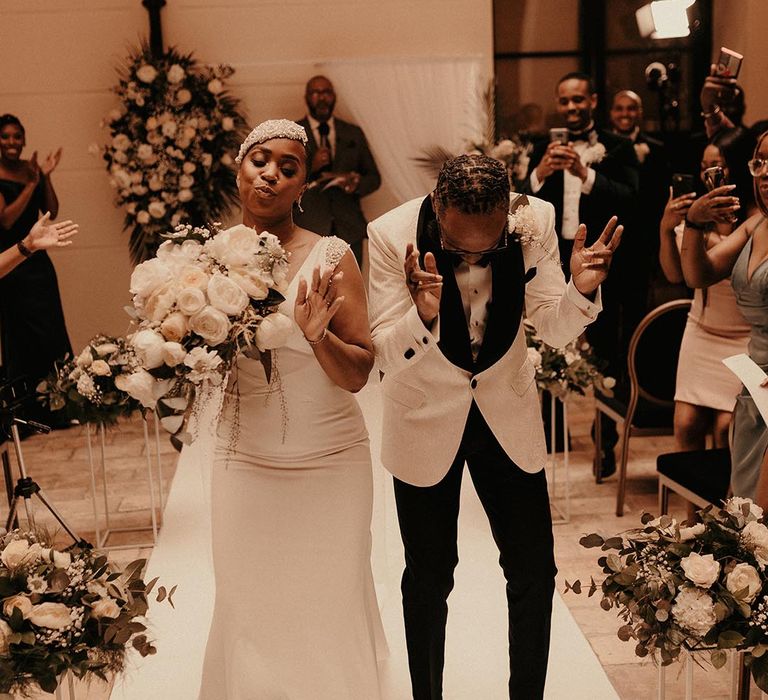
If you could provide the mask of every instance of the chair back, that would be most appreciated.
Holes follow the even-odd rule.
[[[630,341],[628,353],[628,373],[629,371],[631,401],[641,399],[657,407],[669,408],[673,406],[679,354],[683,335],[691,305],[691,299],[678,299],[663,304],[649,312],[642,320],[634,332]]]

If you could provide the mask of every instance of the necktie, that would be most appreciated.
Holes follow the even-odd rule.
[[[320,122],[318,126],[318,130],[320,137],[320,146],[324,148],[330,148],[329,137],[328,139],[330,129],[327,122]]]

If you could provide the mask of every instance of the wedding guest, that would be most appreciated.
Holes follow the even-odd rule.
[[[46,212],[35,224],[26,237],[17,242],[16,246],[0,252],[0,279],[39,250],[45,250],[55,247],[65,247],[71,245],[71,237],[77,233],[79,226],[71,221],[58,222],[54,224],[49,223],[50,212]]]
[[[25,376],[33,382],[46,376],[57,360],[72,352],[65,324],[54,266],[46,252],[42,250],[20,264],[0,281],[0,324],[2,336],[2,361],[5,373],[9,379]],[[42,163],[38,163],[36,151],[28,161],[20,158],[26,143],[25,130],[20,120],[12,114],[0,115],[0,250],[10,250],[25,238],[36,222],[40,212],[49,212],[52,219],[57,216],[59,207],[51,176],[60,161],[61,149],[49,154]],[[39,419],[45,422],[52,417],[40,415]]]
[[[309,137],[309,186],[293,215],[297,223],[322,235],[335,235],[349,243],[359,265],[362,266],[363,241],[366,235],[366,221],[360,205],[361,198],[377,190],[382,181],[362,128],[333,116],[337,95],[332,84],[325,76],[318,75],[308,80],[305,93],[308,115],[297,123],[305,128]]]
[[[707,249],[705,238],[707,227],[713,223],[729,223],[741,208],[738,198],[732,195],[737,185],[731,184],[715,188],[691,205],[686,216],[681,253],[682,269],[687,283],[694,288],[707,288],[730,276],[739,309],[751,328],[748,350],[750,358],[764,370],[768,369],[768,271],[765,264],[768,254],[768,131],[760,136],[748,166],[753,179],[755,200],[759,211],[750,216],[729,235],[712,247]],[[731,447],[731,486],[735,496],[754,498],[762,507],[768,507],[768,462],[766,458],[768,443],[768,429],[750,394],[743,388],[736,401],[733,419],[733,437]]]
[[[730,281],[726,278],[705,289],[696,289],[680,350],[676,383],[674,425],[676,447],[678,451],[705,450],[707,434],[712,434],[714,447],[728,447],[729,428],[740,385],[739,379],[721,362],[725,358],[746,352],[750,328],[739,309]],[[705,169],[718,166],[723,168],[726,181],[737,186],[731,193],[739,198],[741,208],[734,221],[712,222],[706,225],[703,236],[705,248],[710,249],[729,236],[738,225],[756,212],[747,162],[756,142],[746,131],[730,130],[719,132],[705,149],[701,160],[700,175],[704,183]],[[692,193],[675,198],[670,195],[660,226],[660,262],[665,273],[673,283],[684,280],[679,251],[683,240],[684,220],[698,196]],[[694,516],[695,508],[689,503],[689,518]]]
[[[370,223],[370,293],[373,343],[383,371],[383,406],[382,463],[392,474],[406,565],[402,580],[403,608],[413,696],[415,700],[441,699],[447,602],[458,558],[457,531],[460,489],[465,462],[491,525],[507,586],[511,697],[534,700],[543,696],[549,645],[551,608],[555,573],[551,519],[545,473],[546,452],[534,368],[527,358],[523,310],[546,342],[559,347],[574,339],[595,319],[600,307],[599,291],[622,233],[613,218],[593,245],[586,247],[587,231],[582,224],[575,233],[569,262],[571,278],[567,284],[560,268],[553,206],[537,198],[511,200],[506,166],[485,155],[463,155],[444,164],[433,193],[406,203]],[[516,240],[515,216],[526,217],[527,243]]]
[[[632,143],[627,139],[595,126],[593,114],[598,102],[591,77],[575,71],[562,77],[556,86],[556,109],[569,133],[567,143],[541,141],[532,152],[526,190],[551,203],[555,209],[561,260],[566,271],[579,223],[584,222],[594,238],[614,213],[623,219],[631,213],[639,186],[637,162]],[[625,323],[624,302],[634,298],[635,292],[627,283],[626,268],[632,260],[620,253],[615,262],[615,274],[608,279],[604,289],[603,310],[596,322],[589,326],[587,336],[597,355],[607,363],[606,373],[619,381],[618,392],[626,385],[626,353],[632,326]],[[602,478],[612,474],[616,469],[614,447],[618,440],[618,433],[614,422],[603,415],[602,430],[603,453],[593,467]],[[626,232],[630,239],[636,234],[632,228]]]

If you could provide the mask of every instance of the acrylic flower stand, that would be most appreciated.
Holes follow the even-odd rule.
[[[550,504],[553,513],[552,524],[563,524],[569,522],[571,513],[570,504],[570,486],[568,432],[568,398],[567,393],[563,398],[559,398],[550,392],[548,392],[550,399],[550,434],[548,459],[545,468],[547,476]],[[555,450],[557,444],[556,439],[557,435],[556,408],[559,401],[562,405],[562,434],[563,446],[562,459]],[[560,488],[562,494],[557,494]],[[560,472],[560,462],[562,467]]]
[[[109,474],[104,423],[86,424],[86,436],[90,474],[90,486],[94,520],[96,547],[117,550],[156,545],[164,501],[162,465],[159,421],[155,413],[147,412],[142,420],[143,437],[149,500],[150,524],[145,526],[125,527],[114,527],[113,522],[115,514],[111,509],[109,499]],[[114,533],[151,532],[151,540],[113,546],[109,546],[109,539]],[[150,432],[148,424],[151,419],[154,425],[154,439],[150,440]],[[97,467],[101,476],[101,489],[97,485]],[[98,452],[98,461],[94,456],[94,441]],[[103,505],[103,513],[99,512],[99,499]]]

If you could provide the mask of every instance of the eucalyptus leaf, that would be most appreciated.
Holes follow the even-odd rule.
[[[720,669],[726,664],[728,656],[727,652],[723,650],[719,649],[711,652],[710,659],[712,666],[716,669]]]
[[[588,548],[601,547],[605,542],[604,538],[596,533],[591,534],[587,535],[580,538],[579,543],[582,547]]]

